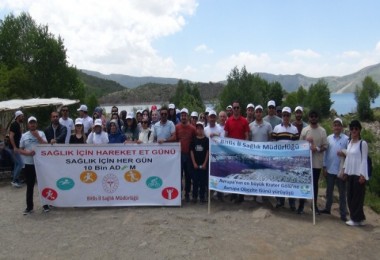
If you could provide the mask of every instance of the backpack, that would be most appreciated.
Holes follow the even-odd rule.
[[[367,156],[367,164],[368,174],[368,178],[370,179],[372,175],[372,159],[368,154]],[[360,150],[362,156],[362,140],[360,140]]]

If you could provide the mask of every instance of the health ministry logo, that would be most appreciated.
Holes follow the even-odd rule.
[[[102,184],[103,190],[109,193],[113,193],[118,189],[119,185],[119,181],[116,175],[111,173],[103,177]]]
[[[210,182],[211,187],[213,188],[217,188],[218,184],[218,180],[214,179],[211,179]]]

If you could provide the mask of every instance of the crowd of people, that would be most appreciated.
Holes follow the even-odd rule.
[[[244,118],[242,114],[243,109],[237,100],[223,110],[218,112],[209,108],[204,111],[190,111],[186,108],[177,109],[174,103],[159,109],[155,106],[144,110],[138,110],[135,114],[131,111],[119,111],[117,106],[112,107],[110,115],[105,115],[103,109],[98,106],[90,116],[87,106],[83,104],[77,109],[79,117],[74,120],[69,117],[69,110],[67,106],[61,107],[59,111],[53,111],[50,115],[50,124],[44,131],[38,130],[37,118],[32,116],[27,119],[28,132],[22,131],[24,116],[23,112],[17,110],[9,131],[10,151],[14,165],[11,185],[18,188],[22,187],[19,177],[23,168],[27,189],[25,216],[33,211],[33,193],[36,177],[33,159],[35,145],[44,143],[57,144],[83,144],[132,143],[141,144],[173,142],[181,142],[181,174],[184,185],[183,189],[185,202],[206,203],[208,181],[209,139],[217,136],[259,142],[277,141],[282,142],[291,142],[297,140],[305,140],[309,142],[312,155],[312,171],[315,213],[320,214],[331,214],[334,186],[338,186],[340,219],[350,226],[364,226],[365,217],[363,207],[365,192],[365,184],[368,179],[367,165],[368,145],[360,136],[361,126],[360,121],[354,120],[349,124],[350,138],[343,133],[343,120],[336,117],[333,122],[333,133],[328,136],[324,128],[319,125],[319,112],[312,110],[308,113],[308,123],[303,121],[303,109],[300,105],[293,110],[289,107],[276,107],[275,101],[269,100],[265,109],[262,105],[247,104]],[[317,204],[319,179],[322,172],[327,182],[325,209],[319,209]],[[296,199],[288,198],[289,209],[303,215],[305,200],[300,199],[296,208]],[[230,199],[236,203],[244,202],[244,194],[231,194]],[[285,197],[277,197],[276,209],[285,207]],[[220,201],[224,201],[225,194],[219,192],[215,195]],[[265,201],[269,198],[253,197],[257,201]],[[44,212],[49,212],[49,206],[43,205]],[[348,220],[347,204],[349,210],[350,220]]]

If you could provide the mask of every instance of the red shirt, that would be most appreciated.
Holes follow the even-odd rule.
[[[240,116],[236,119],[234,116],[230,116],[226,121],[224,129],[228,134],[226,137],[232,138],[245,140],[246,138],[246,133],[249,133],[249,124],[246,118]]]
[[[190,151],[190,144],[193,138],[196,134],[196,128],[192,125],[188,123],[186,124],[184,124],[180,123],[176,125],[176,140],[180,142],[181,144],[181,152],[184,153],[188,154]]]

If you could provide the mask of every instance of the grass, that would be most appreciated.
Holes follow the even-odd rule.
[[[367,188],[366,192],[364,204],[367,206],[368,206],[377,213],[379,214],[380,212],[380,197],[373,193],[371,193]]]

